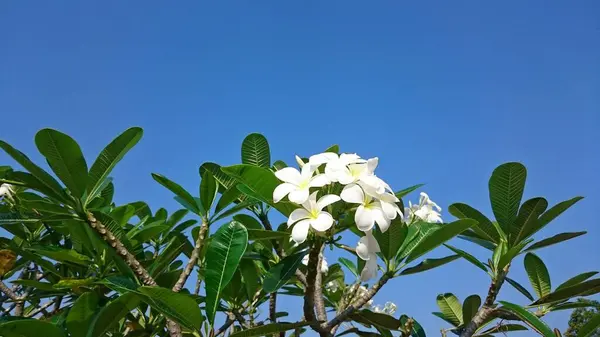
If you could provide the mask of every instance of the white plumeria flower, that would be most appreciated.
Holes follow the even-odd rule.
[[[400,200],[393,193],[389,193],[385,190],[383,193],[379,193],[378,190],[369,185],[359,182],[358,185],[363,189],[364,193],[379,201],[382,210],[387,218],[391,220],[395,219],[399,215],[403,218],[403,214],[398,205],[396,204]]]
[[[380,201],[365,193],[361,187],[357,184],[352,184],[345,186],[341,193],[341,197],[345,202],[359,204],[355,214],[355,222],[358,228],[362,231],[366,231],[371,230],[375,223],[377,223],[382,232],[387,231],[391,223],[391,218],[387,217],[380,202]]]
[[[422,192],[421,191],[420,196],[419,204],[413,205],[409,200],[409,207],[405,211],[405,212],[409,218],[416,217],[424,221],[432,223],[442,223],[443,221],[440,214],[441,209],[436,203],[432,201],[426,193]]]
[[[6,196],[7,198],[12,199],[14,192],[12,185],[4,183],[5,184],[0,185],[0,197]]]
[[[317,167],[310,165],[304,165],[301,170],[301,172],[292,167],[287,167],[275,172],[275,176],[280,180],[284,182],[276,187],[273,193],[273,199],[275,203],[280,202],[287,194],[290,201],[299,204],[304,203],[309,197],[309,189],[312,187],[322,187],[330,183],[329,179],[323,174],[312,175]]]
[[[328,291],[333,292],[337,292],[339,289],[339,284],[337,282],[331,281],[327,283],[326,286],[325,286]]]
[[[390,302],[389,301],[385,303],[384,307],[383,312],[389,315],[393,315],[396,311],[397,310],[397,306],[394,304],[396,303]]]
[[[328,264],[324,256],[320,255],[322,256],[321,271],[322,274],[327,274],[329,269],[328,266]],[[306,266],[308,265],[309,256],[308,254],[303,257],[302,264]]]
[[[373,278],[377,275],[377,253],[381,251],[379,245],[377,241],[372,234],[371,231],[367,231],[365,236],[360,239],[357,245],[356,250],[357,255],[362,259],[367,261],[365,266],[361,272],[361,281],[367,281]]]
[[[313,192],[303,204],[302,202],[302,208],[294,210],[290,215],[287,222],[288,227],[294,225],[292,232],[292,239],[299,244],[303,243],[306,240],[310,227],[319,232],[323,232],[329,229],[333,224],[333,218],[330,213],[323,211],[324,208],[340,200],[340,197],[332,194],[321,197],[318,201],[316,200],[317,192]]]
[[[376,277],[377,275],[378,266],[377,263],[376,254],[372,253],[370,259],[366,262],[365,266],[361,272],[361,282],[365,282]]]
[[[356,154],[348,154],[344,153],[340,155],[332,152],[327,152],[315,155],[314,155],[309,158],[309,164],[319,166],[326,163],[325,173],[330,180],[334,182],[339,182],[343,184],[347,184],[355,181],[360,174],[360,172],[366,171],[367,167],[366,164],[366,160],[362,159]]]

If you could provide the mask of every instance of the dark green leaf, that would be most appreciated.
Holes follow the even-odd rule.
[[[462,313],[463,321],[465,325],[469,323],[475,315],[481,305],[481,298],[477,295],[470,295],[470,296],[466,298],[463,304],[462,311]]]
[[[460,255],[452,255],[447,257],[439,258],[425,259],[420,263],[416,266],[404,269],[399,275],[406,275],[418,273],[422,272],[441,266],[457,259]]]
[[[549,274],[547,269],[544,263],[539,257],[532,253],[528,253],[525,257],[524,262],[525,268],[529,279],[531,284],[539,298],[541,298],[547,295],[551,292],[551,283]]]
[[[12,281],[10,283],[17,284],[27,287],[30,287],[45,291],[54,291],[53,285],[50,283],[24,279],[21,279]]]
[[[396,197],[400,199],[405,196],[416,190],[421,187],[425,185],[426,184],[417,184],[399,191],[395,192]]]
[[[479,211],[472,207],[466,204],[462,203],[457,203],[450,205],[448,209],[451,214],[460,219],[467,219],[469,218],[478,221],[478,224],[471,229],[484,239],[491,242],[496,243],[496,244],[500,242],[500,235],[491,220],[490,220],[484,215]]]
[[[558,286],[555,291],[561,290],[561,289],[575,285],[580,283],[584,281],[597,274],[599,273],[595,271],[591,271],[593,272],[586,272],[578,275],[569,279],[563,283]]]
[[[521,285],[516,281],[507,277],[504,279],[517,290],[530,300],[534,302],[534,298],[528,290]]]
[[[246,329],[233,333],[228,337],[247,337],[264,336],[268,336],[275,333],[282,332],[299,328],[307,326],[311,324],[310,322],[301,322],[297,323],[274,323],[268,324],[253,328]]]
[[[254,229],[248,229],[248,240],[253,241],[261,240],[282,239],[287,239],[291,236],[289,232],[274,231],[270,230]]]
[[[526,201],[520,206],[519,212],[512,227],[511,240],[509,241],[513,244],[525,239],[527,234],[535,228],[537,227],[539,216],[548,208],[548,203],[546,199],[538,197],[537,198],[533,198]]]
[[[226,190],[233,188],[235,188],[236,184],[235,178],[228,175],[223,172],[221,166],[215,163],[208,162],[201,165],[199,169],[200,176],[202,176],[205,171],[210,171],[213,175],[214,178],[218,181],[219,185],[219,190],[222,194]]]
[[[256,133],[252,133],[245,138],[242,144],[241,153],[242,163],[265,168],[270,168],[270,152],[269,145],[267,139],[263,135]]]
[[[38,149],[45,158],[57,177],[61,180],[74,196],[80,198],[85,194],[87,185],[88,171],[87,165],[80,148],[76,141],[69,136],[53,129],[42,129],[35,135],[35,142]]]
[[[526,252],[535,250],[552,245],[578,237],[587,233],[585,230],[581,232],[571,232],[561,233],[551,237],[539,241],[530,246],[525,250]]]
[[[400,263],[400,261],[408,255],[427,237],[441,227],[436,224],[427,223],[423,222],[418,222],[408,226],[408,232],[406,237],[399,251],[397,262]]]
[[[591,307],[600,308],[592,302],[583,301],[581,302],[570,302],[562,303],[550,306],[549,310],[552,311],[568,310],[572,309],[581,308]]]
[[[72,337],[86,337],[92,321],[97,311],[99,299],[98,296],[95,292],[86,292],[79,297],[69,311],[68,315],[66,318],[66,327]]]
[[[406,262],[408,263],[425,254],[446,242],[458,235],[467,229],[478,223],[474,220],[470,219],[461,219],[446,225],[444,225],[430,235],[424,238],[424,240],[416,246],[408,256]]]
[[[113,330],[120,320],[124,318],[127,314],[136,308],[140,302],[140,299],[136,293],[128,293],[120,296],[103,307],[100,310],[89,329],[87,337],[102,337],[106,336],[106,333]]]
[[[39,336],[42,331],[44,337],[64,337],[65,335],[63,331],[57,326],[49,322],[33,319],[18,319],[20,320],[15,320],[0,322],[0,335],[4,337],[30,337]]]
[[[523,193],[527,174],[526,168],[520,163],[510,162],[501,165],[495,169],[489,181],[489,192],[493,213],[500,226],[507,236],[514,232],[511,228],[517,216]]]
[[[278,160],[274,162],[273,165],[274,170],[282,170],[280,169],[284,168],[289,166],[284,162],[280,160]]]
[[[91,167],[89,172],[89,176],[87,184],[88,196],[86,204],[90,202],[101,190],[100,187],[115,166],[125,155],[128,151],[136,145],[143,135],[143,130],[138,127],[132,127],[122,133],[103,149]]]
[[[517,324],[499,324],[478,334],[479,335],[487,335],[495,333],[503,333],[517,331],[524,331],[528,330],[527,328],[521,325]]]
[[[539,299],[533,303],[534,305],[541,304],[545,304],[565,300],[577,296],[584,294],[588,295],[592,293],[600,292],[600,279],[593,279],[557,290]]]
[[[569,200],[564,201],[557,204],[549,209],[540,216],[537,222],[537,226],[530,231],[524,234],[526,237],[530,237],[543,228],[549,223],[584,197],[576,197]]]
[[[202,176],[200,187],[200,197],[203,209],[207,212],[209,212],[216,197],[218,192],[218,183],[210,171],[206,171]]]
[[[459,255],[466,260],[482,270],[487,273],[488,271],[485,265],[480,261],[472,255],[462,250],[448,244],[444,244],[444,245],[455,253]]]
[[[29,250],[37,254],[50,258],[50,259],[62,262],[68,262],[76,264],[85,266],[89,265],[90,260],[87,256],[80,254],[75,251],[71,249],[66,249],[53,246],[47,246],[41,247],[29,248]]]
[[[482,247],[491,251],[494,251],[497,245],[493,243],[488,241],[481,238],[471,230],[467,230],[457,237],[459,237],[459,238],[476,244]]]
[[[248,233],[245,227],[237,221],[233,221],[228,224],[221,227],[217,231],[211,238],[206,255],[206,268],[205,273],[206,295],[206,306],[207,316],[211,324],[213,323],[216,311],[222,291],[232,278],[246,249],[248,242]]]
[[[382,255],[388,260],[393,260],[396,256],[403,242],[406,237],[408,232],[408,228],[406,224],[402,222],[400,218],[396,218],[398,219],[392,221],[388,229],[384,234],[380,231],[374,231],[375,236],[380,246]]]
[[[175,293],[169,289],[158,287],[141,287],[137,290],[144,295],[143,299],[152,307],[176,322],[190,329],[200,330],[200,328],[203,318],[200,309],[195,301],[191,296],[180,293]]]
[[[519,317],[522,321],[526,323],[537,332],[545,337],[555,337],[553,332],[546,324],[533,314],[524,308],[515,304],[503,301],[499,301],[505,308]]]
[[[525,246],[532,242],[532,239],[529,239],[519,242],[514,246],[509,249],[504,253],[501,256],[496,267],[498,269],[502,269],[507,265],[512,262],[512,261],[515,257],[521,253]]]
[[[415,320],[411,318],[413,322],[412,321],[412,325],[413,327],[411,332],[410,330],[410,336],[413,337],[426,337],[425,331],[424,330],[420,324]],[[403,327],[407,324],[408,316],[403,314],[400,318],[400,321]]]
[[[277,264],[270,268],[265,277],[263,284],[263,288],[265,292],[270,293],[277,291],[280,288],[293,276],[301,263],[303,258],[306,253],[307,252],[303,251],[286,257]]]
[[[183,206],[187,208],[196,214],[201,214],[201,211],[193,196],[182,187],[176,183],[163,176],[159,174],[152,173],[153,179],[168,189],[184,202]]]
[[[351,272],[357,277],[360,275],[355,264],[351,261],[345,258],[339,258],[339,262],[343,265]]]
[[[463,316],[461,304],[454,294],[448,293],[438,295],[436,299],[438,307],[439,307],[443,315],[452,322],[455,326],[460,326],[463,322]]]
[[[242,259],[240,263],[240,270],[243,278],[244,284],[248,298],[251,302],[260,285],[259,283],[260,279],[258,272],[257,267],[255,262],[251,260],[246,260]]]
[[[235,201],[239,199],[242,194],[237,188],[238,187],[232,187],[232,188],[225,190],[219,199],[215,209],[215,214],[219,213],[229,205]]]
[[[248,230],[255,229],[263,229],[263,227],[259,221],[254,217],[251,216],[247,214],[238,214],[233,217],[233,219],[243,224]]]
[[[593,336],[594,334],[600,326],[600,312],[592,317],[580,328],[579,329],[577,337],[584,337]]]
[[[401,322],[390,315],[381,313],[376,313],[366,309],[353,313],[349,317],[358,322],[363,324],[372,325],[376,327],[388,329],[393,330],[399,330]]]

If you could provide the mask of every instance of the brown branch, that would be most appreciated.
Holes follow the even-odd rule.
[[[327,322],[327,316],[324,302],[322,286],[322,280],[323,276],[321,271],[321,267],[324,259],[323,255],[324,245],[322,245],[319,254],[318,261],[316,269],[316,273],[314,289],[314,298],[317,316],[318,320],[322,322]]]
[[[53,299],[54,300],[49,301],[40,307],[32,311],[28,314],[27,313],[26,317],[33,317],[41,312],[45,311],[48,308],[53,305],[54,305],[57,300],[57,298]]]
[[[459,337],[470,337],[486,322],[495,317],[497,312],[496,308],[495,301],[504,282],[509,270],[510,264],[500,271],[496,277],[491,283],[484,303],[471,320],[465,327]]]
[[[187,265],[186,266],[180,276],[178,280],[172,289],[175,292],[179,292],[187,280],[197,262],[208,228],[208,225],[206,221],[203,221],[200,227],[197,240],[196,239],[195,245]]]
[[[19,296],[17,296],[15,292],[7,286],[6,285],[3,281],[0,281],[0,291],[4,292],[8,297],[9,298],[14,301],[17,302],[20,300]]]
[[[303,311],[306,321],[312,322],[311,327],[314,330],[322,337],[327,337],[331,334],[320,326],[320,325],[315,314],[315,295],[316,285],[316,281],[319,270],[319,261],[323,245],[323,242],[317,238],[314,243],[310,251],[307,266],[307,273],[306,278],[307,282],[305,291],[304,300]]]
[[[325,329],[329,331],[347,319],[349,315],[363,307],[368,301],[372,299],[375,295],[387,282],[392,276],[387,273],[385,273],[368,291],[363,294],[345,309],[334,318],[325,325]]]

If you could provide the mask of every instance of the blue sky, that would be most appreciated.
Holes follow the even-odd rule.
[[[461,200],[490,214],[486,183],[494,167],[506,161],[522,161],[530,171],[525,197],[544,196],[553,204],[579,194],[587,198],[538,235],[544,237],[566,231],[587,230],[589,235],[539,252],[548,265],[554,286],[581,272],[600,269],[600,233],[596,212],[600,197],[600,154],[596,145],[600,143],[600,4],[596,1],[431,1],[329,1],[180,1],[167,4],[155,1],[51,2],[3,2],[0,6],[0,137],[39,160],[32,138],[41,127],[54,127],[77,138],[90,162],[110,139],[129,126],[143,126],[146,136],[115,171],[118,203],[146,199],[154,209],[163,205],[172,211],[177,207],[169,193],[151,179],[150,172],[163,173],[193,191],[197,188],[199,164],[208,160],[230,165],[239,161],[239,146],[246,133],[261,132],[270,140],[273,156],[292,163],[294,154],[311,155],[337,142],[343,151],[381,158],[378,173],[397,189],[423,182],[432,199],[445,207]],[[489,283],[485,275],[462,260],[430,272],[397,279],[377,296],[376,302],[395,301],[400,310],[416,317],[433,337],[445,324],[434,316],[436,293],[453,292],[463,299],[471,293],[485,294]],[[521,261],[513,263],[512,277],[528,285]],[[564,329],[568,315],[562,314],[548,317],[551,326]],[[516,292],[505,286],[500,297],[525,304]],[[457,240],[456,245],[486,256],[474,246]],[[4,154],[0,154],[0,164],[13,164]],[[285,303],[295,317],[294,301]],[[429,256],[444,256],[442,248]]]

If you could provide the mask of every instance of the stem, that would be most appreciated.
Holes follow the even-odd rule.
[[[317,320],[315,313],[315,292],[319,261],[323,244],[321,240],[317,238],[314,243],[312,248],[310,251],[307,266],[307,275],[306,277],[307,283],[305,291],[303,310],[306,321],[311,322],[311,328],[317,332],[318,332],[321,337],[325,337],[329,336],[328,331],[322,328]]]
[[[318,320],[322,322],[327,322],[327,316],[324,302],[322,286],[322,277],[321,266],[323,262],[323,255],[322,253],[325,246],[323,244],[319,252],[319,256],[316,271],[315,283],[314,288],[314,298]]]
[[[179,292],[182,288],[192,271],[197,262],[202,245],[208,228],[208,224],[204,220],[200,227],[197,240],[196,239],[195,245],[187,265],[186,266],[180,276],[178,280],[172,289],[175,292]]]
[[[201,278],[200,280],[199,276],[196,282],[194,293],[196,295],[198,295],[200,290],[201,282]]]

